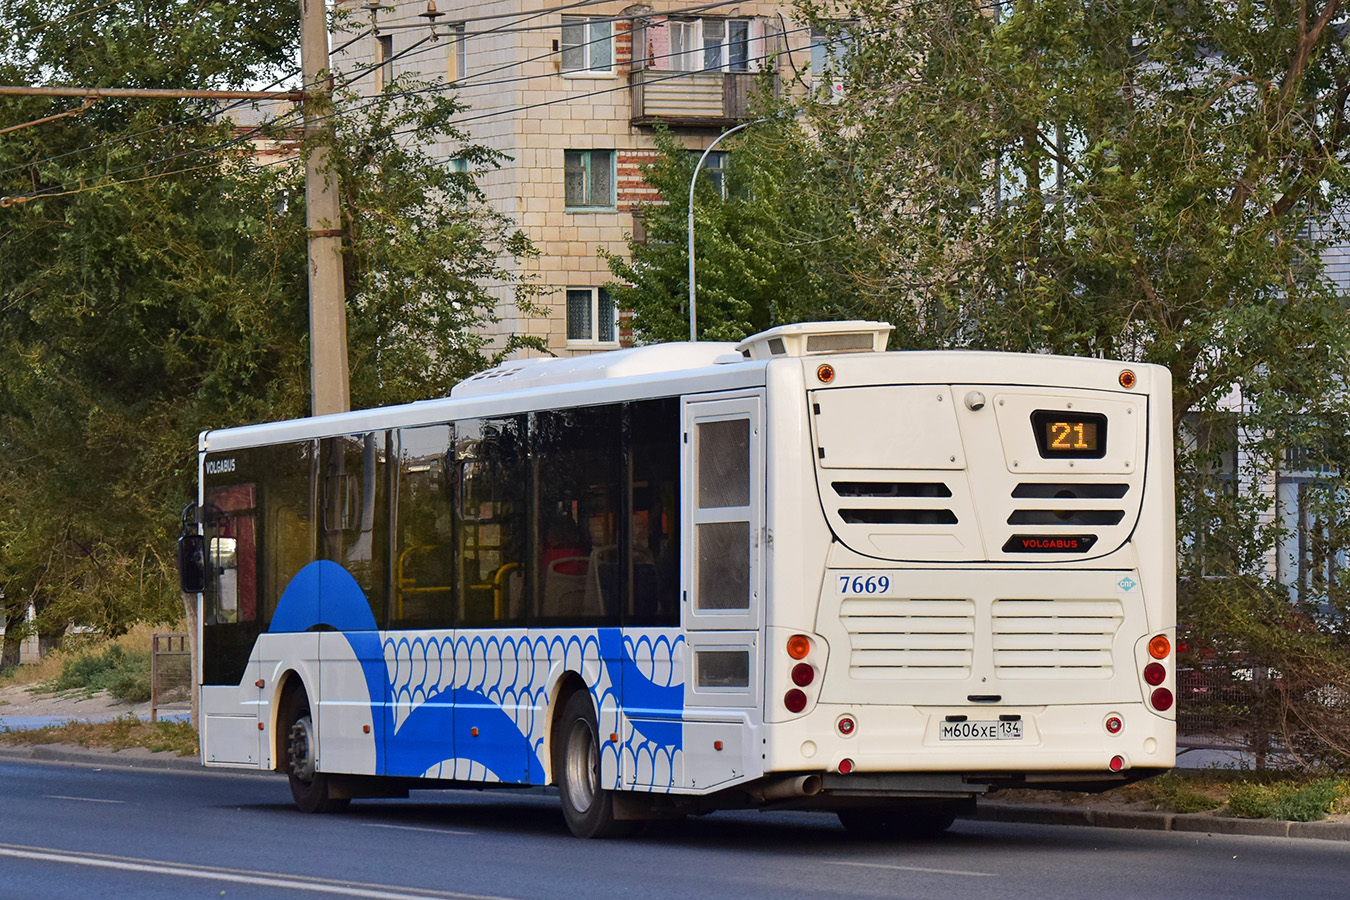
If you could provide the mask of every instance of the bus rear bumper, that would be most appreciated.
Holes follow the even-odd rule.
[[[1106,787],[1173,767],[1176,759],[1175,723],[1137,703],[1072,704],[1052,707],[942,707],[821,704],[795,721],[774,724],[766,750],[765,773],[813,771],[842,777],[906,773],[951,773],[968,781],[1004,785],[1025,783],[1048,787],[1099,783]]]

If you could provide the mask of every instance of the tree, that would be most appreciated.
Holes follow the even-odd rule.
[[[200,429],[304,415],[308,408],[307,289],[301,175],[296,165],[259,166],[214,110],[186,101],[101,101],[83,113],[0,134],[0,195],[19,199],[0,211],[0,508],[0,578],[7,624],[18,625],[30,601],[37,606],[39,630],[55,639],[71,620],[115,633],[138,619],[172,619],[177,597],[171,547],[195,474],[195,438]],[[426,151],[432,139],[442,138],[480,169],[500,162],[447,124],[461,107],[439,93],[420,93],[359,107],[350,96],[339,104],[334,162],[342,179],[353,402],[359,406],[437,395],[502,352],[473,335],[503,300],[528,303],[529,291],[502,262],[530,249],[509,222],[485,209],[472,176],[454,172]],[[28,39],[0,54],[0,82],[159,87],[228,87],[267,80],[291,59],[299,28],[292,0],[241,8],[195,4],[86,6],[1,0],[0,22]],[[28,97],[0,102],[0,128],[78,108],[70,101]],[[7,631],[1,666],[15,662],[20,627]]]
[[[696,282],[700,339],[735,340],[776,325],[807,317],[848,318],[854,310],[842,276],[831,263],[847,251],[843,246],[853,232],[848,211],[823,202],[829,192],[797,190],[801,184],[832,181],[840,176],[840,169],[817,152],[792,117],[769,114],[764,122],[753,125],[743,140],[727,139],[730,162],[719,185],[702,173],[695,194]],[[644,176],[666,201],[644,208],[645,242],[631,242],[629,259],[614,253],[606,257],[616,281],[609,286],[619,307],[632,310],[635,335],[646,341],[683,340],[688,338],[687,212],[690,186],[698,156],[666,131],[658,130],[656,140],[659,155]]]
[[[1322,253],[1346,236],[1337,216],[1349,207],[1350,55],[1344,42],[1348,18],[1335,0],[1312,4],[1018,2],[995,15],[982,3],[952,0],[910,5],[897,17],[893,4],[862,0],[846,5],[853,48],[844,103],[819,111],[821,152],[858,165],[846,202],[858,211],[859,239],[876,261],[876,276],[856,293],[889,309],[907,302],[950,345],[1135,359],[1162,364],[1173,372],[1184,621],[1221,648],[1276,667],[1285,674],[1284,716],[1291,746],[1314,731],[1323,757],[1350,761],[1350,727],[1316,693],[1350,662],[1350,612],[1337,550],[1279,573],[1273,562],[1291,550],[1293,530],[1311,525],[1313,541],[1346,547],[1350,344],[1342,295],[1323,268]],[[1281,475],[1292,467],[1316,473],[1293,500]]]
[[[784,272],[801,263],[801,284],[829,283],[830,304],[791,310],[799,318],[850,316],[889,319],[899,326],[893,347],[939,346],[1087,355],[1159,363],[1173,372],[1184,621],[1222,649],[1273,665],[1286,675],[1279,709],[1295,743],[1311,733],[1324,757],[1350,761],[1350,720],[1316,695],[1350,668],[1350,607],[1344,555],[1350,533],[1350,456],[1345,423],[1350,420],[1350,338],[1342,292],[1327,274],[1322,255],[1347,239],[1340,217],[1350,206],[1350,18],[1337,2],[1253,4],[1193,2],[1031,0],[993,6],[980,0],[895,4],[889,0],[806,0],[801,8],[848,49],[842,102],[807,105],[806,140],[793,143],[805,171],[832,165],[837,177],[783,179],[784,190],[754,194],[768,205],[755,216],[773,224],[791,207],[822,217],[829,240],[806,245],[772,241],[763,224],[700,239],[700,271],[742,267],[739,255],[764,255],[758,269]],[[680,283],[670,236],[633,249],[633,264],[613,271],[631,283],[638,324],[648,308],[669,309]],[[674,211],[682,210],[688,190],[663,177],[660,163],[653,177]],[[736,314],[719,332],[734,338],[766,321]],[[1292,498],[1291,466],[1307,476]],[[774,284],[775,297],[788,296],[794,285]]]

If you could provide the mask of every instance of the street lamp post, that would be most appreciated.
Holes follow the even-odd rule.
[[[769,121],[766,117],[738,124],[720,135],[703,151],[696,165],[690,184],[688,207],[687,235],[688,241],[687,255],[688,265],[688,294],[690,341],[697,341],[696,320],[694,222],[694,193],[697,177],[708,155],[722,139],[751,125]]]

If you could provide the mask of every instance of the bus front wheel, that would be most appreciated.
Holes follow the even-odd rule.
[[[333,796],[331,775],[317,771],[317,733],[314,726],[306,693],[301,689],[291,694],[287,705],[286,730],[287,769],[291,791],[297,807],[305,813],[319,813],[339,811],[350,805],[350,799]]]
[[[579,690],[568,699],[559,723],[558,738],[554,744],[554,762],[555,780],[559,789],[565,821],[575,836],[585,838],[619,837],[632,832],[635,822],[615,820],[613,793],[600,787],[599,744],[595,712],[589,694]]]

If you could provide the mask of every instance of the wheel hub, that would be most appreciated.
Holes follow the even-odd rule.
[[[576,721],[568,737],[566,757],[566,784],[569,800],[573,808],[580,812],[588,811],[595,799],[598,786],[598,751],[590,729],[585,721]]]
[[[290,730],[288,744],[288,751],[291,773],[304,782],[312,781],[315,773],[314,744],[312,737],[312,720],[308,714],[295,721]]]

